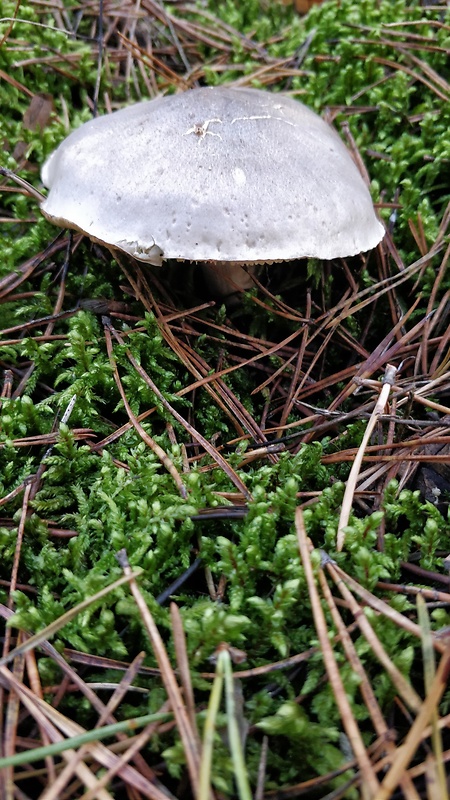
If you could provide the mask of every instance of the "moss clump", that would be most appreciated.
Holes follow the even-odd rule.
[[[263,733],[270,735],[266,789],[276,789],[342,767],[346,760],[340,715],[324,669],[293,521],[296,505],[302,503],[316,571],[324,550],[364,588],[380,594],[379,581],[407,581],[402,565],[410,559],[425,570],[438,571],[450,546],[449,521],[417,492],[389,482],[381,499],[364,497],[349,522],[344,553],[336,553],[336,529],[350,463],[338,454],[358,447],[367,423],[364,414],[335,422],[334,401],[344,392],[356,361],[366,363],[381,342],[393,339],[391,307],[379,298],[330,330],[328,312],[358,286],[371,287],[377,279],[375,258],[344,267],[312,264],[300,279],[288,265],[271,296],[252,291],[237,313],[215,308],[185,311],[204,302],[194,276],[188,289],[136,271],[129,283],[107,252],[54,230],[39,214],[32,200],[8,186],[2,194],[0,276],[9,278],[1,308],[2,367],[11,371],[14,389],[2,398],[0,441],[0,497],[9,496],[0,525],[0,578],[8,582],[15,556],[25,488],[38,475],[28,506],[18,577],[23,590],[14,594],[15,624],[35,632],[119,576],[116,552],[125,547],[132,566],[142,567],[140,586],[175,661],[166,590],[191,566],[197,567],[170,593],[180,606],[201,725],[210,689],[210,658],[221,641],[246,651],[247,662],[235,669],[258,668],[307,652],[309,657],[277,670],[242,678],[243,717],[251,724],[246,754],[252,784],[256,781]],[[169,12],[208,27],[218,39],[177,33],[202,82],[215,83],[246,77],[253,85],[289,91],[320,112],[330,109],[350,130],[369,168],[374,198],[389,206],[381,210],[406,266],[434,241],[450,196],[447,83],[449,79],[448,11],[422,7],[420,2],[372,0],[325,2],[302,20],[282,4],[228,1],[216,7],[212,2],[185,11],[175,4]],[[0,68],[11,79],[0,84],[0,132],[5,164],[39,186],[38,166],[70,129],[90,118],[97,77],[93,17],[83,14],[76,36],[57,29],[51,12],[22,3],[19,17],[0,52]],[[156,664],[128,589],[123,587],[72,620],[55,638],[55,645],[128,661],[145,647],[149,668]],[[145,58],[127,74],[115,30],[105,45],[99,110],[106,94],[114,106],[141,98],[150,78],[152,90],[174,91],[176,81],[194,81],[168,28],[152,20],[152,42],[165,69],[151,70]],[[407,632],[367,609],[368,617],[397,667],[419,687],[418,642]],[[395,691],[361,635],[354,634],[355,647],[384,710],[392,715],[400,737],[408,727],[394,703]],[[171,781],[184,774],[185,758],[175,731],[156,736],[145,755],[159,769],[164,760]],[[335,652],[351,705],[367,745],[375,738],[357,680],[339,643]],[[137,679],[143,693],[120,708],[123,716],[158,710],[165,697],[159,679],[145,674]],[[30,130],[23,121],[32,93],[51,94],[55,108],[41,131]],[[435,307],[449,288],[447,275],[437,287],[433,263],[420,276],[421,299],[414,320],[424,317],[432,290]],[[235,796],[232,764],[222,741],[215,752],[213,781],[227,797]],[[184,482],[188,498],[182,497],[171,475],[142,437],[142,431],[163,449]],[[175,420],[130,362],[129,351],[189,426]],[[230,468],[227,474],[198,446],[189,424],[218,447]],[[88,703],[67,695],[62,709],[87,723],[97,722]],[[55,684],[61,675],[49,658],[41,658],[39,666],[44,684]],[[413,602],[382,592],[394,609],[413,617]],[[411,282],[393,295],[393,308],[409,307]],[[117,386],[120,379],[132,414],[140,417],[140,434],[130,421]],[[125,344],[113,343],[114,360],[108,357],[106,334],[114,327]],[[445,607],[431,613],[435,627],[450,624]],[[352,414],[359,401],[351,393],[337,406]],[[253,497],[249,503],[237,492],[231,469]],[[299,390],[282,427],[279,423],[287,398]],[[276,448],[262,453],[258,425]],[[70,25],[80,9],[65,2],[64,15]],[[329,781],[327,792],[353,776],[349,771]],[[423,232],[423,242],[412,237],[410,222]],[[73,397],[75,402],[70,419],[60,422]],[[14,4],[5,0],[3,14],[14,15]],[[0,599],[8,601],[8,586],[2,584]],[[305,342],[305,361],[296,360]]]

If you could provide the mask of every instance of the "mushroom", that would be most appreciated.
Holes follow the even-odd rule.
[[[42,181],[50,190],[41,207],[46,218],[58,225],[82,231],[92,239],[149,264],[161,265],[164,259],[185,259],[209,265],[210,281],[222,295],[253,284],[244,266],[309,257],[328,259],[354,255],[373,248],[382,238],[385,230],[375,215],[368,189],[342,140],[321,117],[293,98],[256,89],[225,87],[199,88],[137,104],[86,123],[69,135],[47,160],[42,169]]]

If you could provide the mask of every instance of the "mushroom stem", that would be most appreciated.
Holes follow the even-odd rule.
[[[243,265],[238,263],[214,261],[202,263],[202,271],[205,282],[209,290],[216,295],[226,300],[230,298],[234,295],[253,287],[254,283],[252,276],[258,274],[262,266],[255,264]]]

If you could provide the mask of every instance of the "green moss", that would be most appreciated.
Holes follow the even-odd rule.
[[[231,419],[202,388],[181,398],[179,394],[194,378],[164,339],[160,323],[130,293],[117,264],[86,241],[74,250],[65,277],[64,309],[70,316],[53,320],[53,338],[41,341],[60,290],[60,271],[66,267],[67,242],[61,241],[36,267],[14,296],[1,306],[1,328],[38,324],[10,333],[1,351],[2,366],[14,370],[15,385],[30,370],[21,397],[3,398],[0,437],[0,491],[3,498],[45,467],[25,527],[18,580],[38,593],[15,592],[15,624],[35,632],[119,576],[116,552],[125,546],[131,565],[142,567],[141,588],[174,660],[169,611],[156,600],[199,556],[203,566],[173,594],[181,608],[193,678],[200,701],[206,701],[210,685],[200,674],[211,669],[209,660],[222,640],[247,652],[246,667],[264,666],[318,644],[293,521],[297,503],[314,501],[303,511],[316,569],[323,549],[364,586],[376,593],[378,580],[400,580],[400,563],[413,556],[424,569],[442,570],[442,554],[450,550],[449,522],[417,493],[389,484],[380,511],[357,510],[349,522],[344,553],[336,553],[336,532],[349,463],[323,464],[322,458],[359,445],[366,420],[342,425],[295,450],[295,439],[285,440],[292,452],[282,452],[276,464],[267,459],[243,462],[254,441],[228,445],[240,435]],[[303,57],[300,74],[277,80],[273,90],[289,90],[320,112],[337,107],[337,125],[346,120],[370,171],[374,198],[401,204],[393,224],[394,240],[406,265],[420,256],[408,223],[420,219],[427,243],[434,242],[448,200],[449,106],[442,101],[431,69],[449,81],[448,30],[432,26],[434,12],[417,2],[363,0],[322,3],[302,21],[280,3],[227,3],[206,6],[235,30],[225,71],[214,70],[219,53],[206,43],[198,44],[205,83],[216,83],[255,73],[266,60]],[[22,175],[39,186],[38,167],[66,133],[65,108],[71,129],[91,116],[85,99],[93,96],[97,67],[89,39],[79,40],[55,28],[51,15],[37,15],[35,6],[24,4],[7,45],[0,49],[0,68],[13,80],[0,82],[0,134],[7,168],[19,168],[13,154],[20,141],[26,145]],[[324,661],[319,651],[296,671],[280,670],[242,683],[245,718],[271,737],[266,789],[299,781],[298,759],[302,758],[307,778],[341,766],[345,758],[337,743],[342,726],[331,690],[324,682]],[[127,660],[145,647],[149,666],[156,664],[128,589],[122,588],[75,619],[55,636],[54,644]],[[13,221],[2,224],[0,270],[3,278],[51,244],[58,232],[40,216],[34,201],[15,191],[2,193],[2,214]],[[254,498],[242,519],[197,516],[197,512],[228,505],[236,486],[208,457],[199,458],[185,428],[173,419],[130,364],[127,348],[157,384],[166,399],[208,439],[217,443]],[[126,345],[113,345],[117,369],[134,415],[154,408],[141,425],[173,461],[189,492],[183,499],[169,473],[132,427],[115,439],[114,433],[128,422],[106,350],[103,322],[88,303],[118,301],[122,316],[113,320]],[[223,382],[257,422],[285,398],[294,367],[287,365],[279,397],[271,385],[254,394],[250,392],[287,358],[275,353],[261,372],[251,367],[229,373]],[[260,306],[247,299],[234,315],[235,328],[266,343],[282,340],[299,328],[298,319],[281,319],[271,299]],[[275,286],[301,316],[305,286],[312,286],[313,310],[329,307],[345,293],[340,269],[322,279],[314,262],[305,278],[286,273],[289,287]],[[204,311],[194,347],[210,368],[234,366],[243,353],[211,324],[225,326],[229,312],[224,308]],[[417,646],[406,632],[367,611],[387,651],[405,675],[413,675]],[[311,380],[320,379],[355,356],[350,342],[359,340],[367,322],[365,310],[345,322],[346,339],[333,340]],[[7,581],[13,563],[23,496],[20,492],[8,502],[0,531],[1,578]],[[29,131],[22,124],[30,96],[14,83],[52,95],[56,110],[42,132]],[[140,98],[144,83],[124,80],[118,64],[107,59],[99,97],[108,91],[116,103]],[[155,738],[147,758],[156,764],[166,757],[170,774],[181,776],[185,758],[173,732]],[[376,686],[377,697],[385,710],[392,708],[394,690],[361,637],[355,637],[356,648]],[[352,708],[369,744],[371,736],[357,682],[339,645],[335,648]],[[139,708],[157,710],[165,698],[159,682],[146,676],[139,680],[147,695],[121,710],[126,716]],[[232,770],[225,745],[218,744],[214,781],[226,795],[233,797]],[[364,345],[371,349],[386,335],[385,305],[380,305]],[[246,749],[252,781],[258,772],[260,740],[252,732]],[[432,264],[420,279],[423,299],[415,318],[422,316],[435,276]],[[20,447],[17,439],[49,434],[57,427],[56,444]],[[423,50],[405,50],[411,22],[425,39]],[[68,697],[65,709],[90,721],[89,705]],[[47,658],[39,663],[43,682],[56,683],[58,673]],[[210,598],[203,571],[206,566],[222,592],[220,601]],[[375,281],[373,262],[366,262],[357,277],[363,287]],[[183,305],[199,303],[194,279],[182,293]],[[434,610],[433,625],[449,624],[443,608]],[[77,398],[68,424],[59,422],[73,396]],[[392,606],[412,614],[409,602],[391,597]],[[381,521],[385,527],[383,553],[375,549]],[[77,439],[76,428],[90,429],[91,442]],[[184,76],[185,68],[174,55],[170,68]],[[99,452],[90,445],[106,436],[113,437]],[[183,445],[192,459],[189,473],[184,473]],[[91,21],[82,19],[80,35],[88,38]],[[12,16],[15,4],[6,1],[1,13]],[[294,405],[288,422],[297,423],[302,419]],[[328,390],[313,403],[329,406]],[[445,276],[436,301],[450,288]],[[348,778],[348,774],[330,783],[330,790]],[[60,530],[75,532],[72,538],[60,537]],[[69,57],[73,78],[66,78]]]

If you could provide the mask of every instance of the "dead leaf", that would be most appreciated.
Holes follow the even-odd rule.
[[[34,131],[39,129],[42,130],[46,127],[53,112],[54,108],[53,99],[52,95],[45,93],[38,93],[32,98],[28,108],[23,117],[23,124],[24,128]]]
[[[320,4],[323,0],[294,0],[294,4],[295,8],[298,13],[303,15],[307,13],[314,4]]]
[[[53,99],[52,95],[45,93],[38,93],[33,96],[26,111],[23,116],[22,124],[24,129],[32,131],[43,130],[48,124],[54,109]],[[30,171],[37,171],[37,166],[26,160],[26,155],[29,145],[22,141],[16,143],[12,155],[21,169],[26,169]]]

